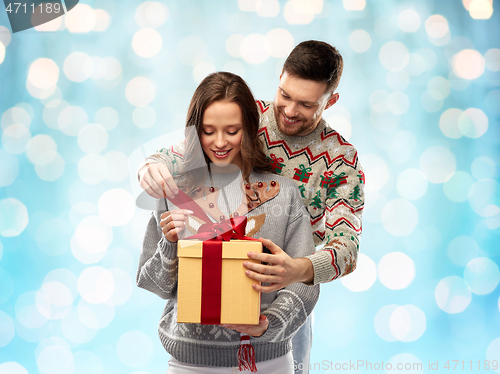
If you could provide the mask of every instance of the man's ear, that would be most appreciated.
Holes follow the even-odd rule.
[[[280,82],[283,74],[283,68],[282,67],[279,77]]]
[[[339,97],[339,93],[332,93],[332,94],[325,107],[325,109],[327,109],[332,106],[338,101]]]

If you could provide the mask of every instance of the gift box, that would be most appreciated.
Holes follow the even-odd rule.
[[[244,261],[258,262],[247,258],[248,251],[262,252],[262,243],[258,241],[230,239],[232,240],[219,242],[222,247],[220,262],[220,279],[211,279],[215,284],[208,284],[205,277],[217,277],[217,270],[213,274],[203,275],[204,270],[213,271],[217,266],[208,264],[208,270],[204,266],[204,248],[208,241],[192,240],[178,240],[178,273],[177,322],[181,323],[230,324],[258,324],[260,313],[260,293],[251,288],[254,281],[245,275]],[[215,320],[203,318],[204,312],[211,308],[216,310],[211,312]],[[217,322],[217,313],[220,313],[220,318]],[[220,306],[220,312],[216,311]]]

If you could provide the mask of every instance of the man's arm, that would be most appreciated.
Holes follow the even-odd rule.
[[[355,270],[361,232],[362,214],[364,203],[364,193],[365,177],[357,156],[352,166],[342,163],[336,168],[329,188],[322,191],[325,195],[324,215],[320,216],[318,223],[312,222],[314,230],[315,244],[324,248],[305,258],[292,259],[277,246],[264,244],[272,251],[272,255],[266,254],[250,253],[249,257],[255,260],[269,263],[271,265],[259,265],[248,262],[243,265],[248,269],[247,276],[257,281],[273,283],[269,286],[260,286],[255,283],[254,288],[261,292],[269,292],[279,289],[296,282],[311,284],[325,283],[342,277]]]

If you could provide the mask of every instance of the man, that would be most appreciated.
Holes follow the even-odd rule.
[[[339,83],[343,68],[343,60],[338,51],[329,44],[318,41],[305,41],[296,46],[284,64],[277,93],[273,102],[257,101],[260,117],[259,135],[264,143],[264,150],[276,174],[287,176],[296,182],[310,216],[315,244],[320,250],[305,258],[292,259],[271,241],[263,239],[263,243],[273,254],[248,253],[250,258],[270,264],[262,265],[249,262],[245,264],[247,277],[270,285],[264,286],[253,284],[254,289],[261,292],[275,291],[293,283],[302,282],[308,284],[326,283],[350,273],[355,269],[361,231],[361,221],[364,202],[364,187],[365,179],[356,150],[322,119],[322,112],[338,102],[339,96],[335,91]],[[147,158],[146,163],[139,171],[138,175],[142,188],[155,198],[176,194],[177,188],[159,152]],[[311,325],[309,320],[295,336],[292,345],[296,372],[308,373],[309,356],[311,341]]]

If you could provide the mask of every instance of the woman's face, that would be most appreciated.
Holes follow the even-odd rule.
[[[205,110],[202,119],[202,131],[200,140],[203,150],[214,165],[221,167],[226,167],[230,164],[236,165],[242,170],[241,146],[241,142],[243,134],[243,121],[240,107],[235,103],[227,101],[216,101],[208,106]]]

